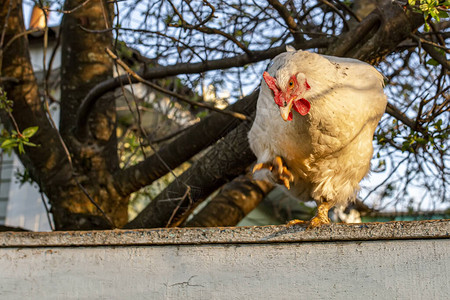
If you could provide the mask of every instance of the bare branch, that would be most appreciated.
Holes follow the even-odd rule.
[[[409,118],[399,110],[395,106],[390,103],[388,103],[386,109],[386,113],[387,113],[392,116],[401,121],[413,130],[418,131],[422,133],[426,133],[426,130],[421,127],[414,121]]]
[[[212,192],[228,181],[243,173],[248,166],[254,161],[255,157],[249,147],[247,137],[247,133],[251,124],[244,122],[235,129],[213,147],[196,163],[173,182],[158,196],[132,221],[125,226],[125,228],[141,228],[162,227],[166,226],[173,213],[174,209],[177,209],[176,218],[192,210],[196,205],[202,201]],[[186,192],[186,185],[191,187],[190,197],[184,197],[184,201],[180,204],[178,199],[182,199]]]
[[[169,26],[174,27],[179,27],[188,29],[192,30],[196,30],[203,33],[210,34],[214,34],[222,36],[231,41],[235,44],[248,55],[250,56],[252,55],[252,51],[251,51],[243,44],[239,41],[232,35],[220,30],[214,28],[204,27],[199,27],[193,26],[186,24],[182,25],[178,25],[174,24]]]
[[[193,101],[181,95],[161,87],[151,82],[146,80],[141,77],[135,72],[130,68],[109,49],[107,47],[106,51],[111,58],[113,59],[129,73],[132,77],[158,91],[176,98],[191,105],[200,107],[205,108],[209,110],[214,111],[221,113],[226,114],[241,120],[248,120],[248,116],[238,113],[232,111],[219,109],[213,106],[204,103],[198,102]]]
[[[357,15],[356,15],[354,11],[350,9],[347,5],[342,3],[342,2],[338,0],[334,0],[334,2],[336,2],[338,6],[344,10],[358,22],[360,22],[363,20]]]
[[[182,74],[191,74],[214,70],[243,66],[247,64],[273,58],[277,55],[285,51],[285,45],[262,51],[253,51],[252,57],[246,54],[238,55],[234,57],[196,63],[182,63],[169,66],[160,66],[152,68],[143,74],[137,74],[146,80],[162,78]],[[124,75],[105,81],[92,88],[83,100],[77,112],[77,122],[78,126],[83,126],[98,99],[105,93],[120,87],[120,84],[129,84],[128,75]],[[298,49],[321,48],[328,46],[335,38],[319,38],[303,42],[304,43],[293,45]],[[132,78],[131,83],[137,83],[138,79]]]
[[[74,12],[88,4],[91,0],[87,0],[83,2],[77,6],[69,10],[55,10],[58,12],[65,14],[70,14]]]
[[[342,13],[335,5],[330,2],[326,0],[318,0],[321,2],[332,9],[342,20],[343,22],[345,31],[347,31],[349,30],[349,26],[346,20],[344,15]]]
[[[345,56],[348,51],[353,48],[364,38],[368,35],[371,30],[379,25],[380,20],[377,14],[372,13],[368,16],[362,20],[358,27],[351,31],[345,34],[343,38],[339,39],[339,42],[336,42],[337,46],[329,50],[329,54],[337,56]]]
[[[217,113],[213,113],[199,123],[195,124],[175,140],[158,151],[157,155],[153,155],[141,162],[128,168],[119,171],[114,174],[114,182],[119,192],[123,195],[128,195],[151,183],[165,174],[169,171],[166,166],[173,169],[225,135],[242,122],[233,117]],[[229,109],[249,115],[255,110],[257,97],[257,90],[250,95],[238,101],[234,104]]]
[[[412,33],[411,32],[411,37],[413,37],[419,44],[427,44],[435,47],[441,49],[443,49],[445,52],[450,53],[450,49],[444,46],[442,46],[438,44],[432,42],[428,40],[422,38]]]
[[[265,181],[257,181],[252,179],[250,173],[245,176],[239,176],[232,181],[224,185],[218,194],[198,213],[190,220],[186,223],[185,227],[202,227],[225,226],[234,226],[240,221],[259,204],[266,195],[273,189],[273,185]],[[172,227],[177,226],[184,220],[187,214],[179,218],[176,223],[172,223]]]
[[[431,45],[428,43],[422,43],[422,48],[434,59],[442,65],[444,69],[450,70],[450,65],[448,61],[445,56],[444,56],[438,51],[434,48],[436,46]]]
[[[268,1],[272,7],[276,10],[283,19],[284,20],[296,43],[302,43],[304,40],[299,26],[295,21],[288,9],[287,9],[285,5],[281,4],[278,0],[268,0]]]

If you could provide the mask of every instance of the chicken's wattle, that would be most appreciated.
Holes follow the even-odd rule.
[[[303,98],[300,99],[295,101],[293,106],[295,111],[297,111],[300,115],[305,116],[309,112],[311,107],[310,102]]]

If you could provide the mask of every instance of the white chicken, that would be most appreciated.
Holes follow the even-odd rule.
[[[275,57],[272,64],[264,74],[257,105],[256,117],[248,136],[250,145],[257,158],[257,163],[253,170],[255,179],[266,180],[283,184],[297,197],[302,201],[315,200],[318,206],[318,212],[309,224],[309,228],[317,227],[329,223],[328,210],[335,205],[344,206],[354,199],[359,189],[359,182],[368,174],[373,150],[372,142],[375,129],[386,108],[387,100],[383,90],[383,76],[369,64],[353,59],[328,56],[287,48],[289,50]]]

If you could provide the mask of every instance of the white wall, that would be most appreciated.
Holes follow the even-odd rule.
[[[13,157],[4,153],[0,153],[0,159],[1,163],[0,164],[0,225],[5,223],[7,207],[8,203],[11,180],[13,172]]]
[[[450,256],[449,221],[434,222],[408,222],[355,224],[345,225],[338,224],[308,231],[298,227],[287,230],[285,226],[133,230],[79,232],[25,233],[0,233],[0,299],[358,299],[447,299],[450,294]]]
[[[19,227],[30,230],[37,231],[47,231],[51,230],[47,217],[46,212],[37,184],[31,184],[28,182],[22,185],[15,179],[15,175],[12,173],[12,178],[9,191],[9,199],[7,207],[5,225],[15,227]],[[24,168],[16,155],[13,155],[13,173],[18,172],[16,171],[23,172]]]

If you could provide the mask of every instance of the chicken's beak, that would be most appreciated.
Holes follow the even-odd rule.
[[[292,97],[289,101],[285,107],[280,107],[280,111],[281,117],[282,117],[284,121],[288,121],[289,115],[291,111],[294,101],[295,97]]]

